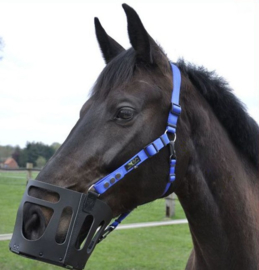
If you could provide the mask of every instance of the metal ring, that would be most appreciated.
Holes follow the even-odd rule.
[[[88,190],[88,192],[92,192],[97,193],[95,194],[99,197],[100,196],[99,192],[98,194],[94,186],[96,184],[94,184],[90,186]]]
[[[176,133],[174,133],[174,137],[173,142],[177,141],[176,140]]]
[[[176,133],[172,133],[174,134],[174,139],[171,141],[175,142],[176,140]],[[168,129],[166,129],[164,133],[165,134],[167,134],[168,133]]]

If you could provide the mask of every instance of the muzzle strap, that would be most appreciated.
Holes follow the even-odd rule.
[[[98,243],[99,243],[109,235],[112,231],[116,229],[119,224],[132,212],[127,212],[122,214],[115,220],[115,221],[106,228],[100,237],[98,241]]]

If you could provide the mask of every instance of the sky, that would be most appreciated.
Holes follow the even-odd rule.
[[[94,22],[94,17],[98,17],[108,34],[121,44],[125,49],[130,47],[127,31],[126,17],[121,6],[123,2],[115,0],[111,1],[55,0],[35,1],[28,1],[0,0],[0,36],[4,39],[5,45],[4,49],[0,54],[3,58],[0,62],[0,145],[18,145],[24,148],[27,141],[41,142],[49,145],[55,142],[63,142],[78,119],[80,108],[89,97],[90,90],[105,64],[102,58],[95,35]],[[259,123],[259,81],[256,77],[259,71],[259,0],[161,0],[157,1],[129,0],[125,2],[134,8],[138,13],[145,27],[149,33],[162,47],[172,61],[182,58],[197,65],[202,65],[209,70],[215,70],[217,74],[226,79],[236,95],[242,100],[251,116]]]

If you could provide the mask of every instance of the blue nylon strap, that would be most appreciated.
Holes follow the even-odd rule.
[[[177,66],[171,63],[172,72],[173,78],[173,90],[171,98],[171,109],[169,113],[167,124],[167,129],[168,133],[172,133],[175,134],[176,132],[178,118],[181,112],[181,108],[179,104],[180,95],[181,81],[181,75],[180,71]],[[176,159],[171,159],[170,162],[170,167],[169,180],[162,195],[163,197],[169,189],[171,185],[171,184],[175,179],[175,171]]]
[[[128,213],[124,213],[119,216],[110,226],[114,228],[115,229],[121,222],[122,221],[132,212],[126,212]]]
[[[179,68],[175,65],[171,63],[169,64],[171,64],[173,79],[173,90],[171,99],[172,103],[179,105],[180,94],[181,80],[181,74]]]
[[[170,143],[170,141],[166,133],[155,140],[139,152],[129,160],[120,167],[94,184],[93,186],[97,193],[101,194],[108,190],[108,189],[119,181],[128,173],[134,169],[139,165],[145,161],[147,159],[155,155],[156,154],[163,148]]]
[[[178,68],[178,67],[171,63],[172,72],[173,76],[173,90],[171,98],[171,109],[168,118],[167,124],[167,129],[169,133],[176,133],[176,129],[177,123],[178,118],[181,112],[181,108],[179,104],[180,91],[181,83],[181,74],[179,69]]]
[[[169,179],[167,183],[164,191],[162,195],[162,197],[164,196],[169,189],[172,183],[173,181],[174,183],[175,177],[175,171],[176,159],[171,159],[170,162],[170,166]]]

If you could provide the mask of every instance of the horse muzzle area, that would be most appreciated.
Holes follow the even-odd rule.
[[[40,207],[40,206],[26,202],[24,205],[23,212],[23,234],[26,239],[31,240],[36,240],[40,238],[44,232],[46,228],[46,220]]]
[[[10,250],[15,253],[21,255],[34,259],[72,269],[83,269],[87,261],[113,216],[111,209],[107,204],[99,199],[97,195],[91,192],[85,194],[55,186],[40,181],[30,180],[28,184],[17,213],[16,223],[10,245]],[[35,194],[41,194],[39,197]]]

